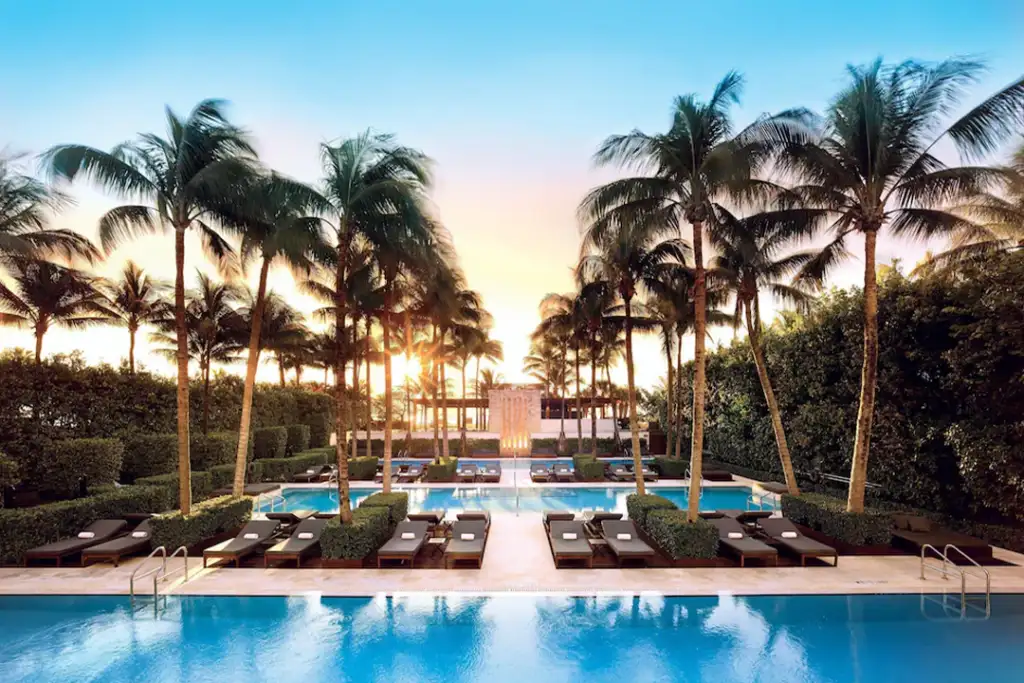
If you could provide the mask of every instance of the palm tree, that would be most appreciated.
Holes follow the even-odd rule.
[[[572,293],[563,294],[549,293],[541,300],[540,309],[542,319],[532,335],[532,339],[541,343],[536,350],[542,353],[546,350],[544,344],[557,351],[557,367],[551,369],[556,375],[566,381],[570,374],[568,366],[569,358],[572,352],[575,362],[575,369],[571,373],[576,382],[578,435],[577,452],[582,452],[582,430],[579,413],[579,370],[580,360],[579,351],[581,336],[581,322],[577,314],[578,310],[576,295]],[[558,452],[564,452],[566,437],[564,430],[565,397],[567,381],[551,388],[557,388],[561,397],[560,433],[558,439]]]
[[[278,363],[279,383],[283,388],[286,384],[286,370],[288,366],[288,356],[308,344],[309,331],[305,325],[303,314],[289,304],[278,294],[272,291],[265,291],[263,295],[255,353],[251,353],[251,345],[249,357],[256,365],[259,361],[259,357],[264,349],[273,353]],[[238,311],[244,321],[249,334],[250,345],[253,337],[252,329],[255,324],[258,293],[247,292],[247,303]]]
[[[335,285],[335,317],[336,339],[340,350],[346,334],[345,318],[349,309],[347,283],[353,244],[360,235],[364,236],[382,221],[389,222],[408,213],[413,205],[419,207],[421,189],[429,183],[426,157],[420,152],[395,144],[393,137],[367,132],[334,145],[321,145],[321,156],[324,173],[324,194],[332,205],[332,213],[336,219],[333,246],[336,252]],[[340,352],[336,362],[336,415],[338,482],[340,515],[343,522],[351,522],[351,506],[349,496],[348,464],[342,438],[352,413],[347,396]]]
[[[222,262],[232,253],[230,246],[214,227],[216,223],[227,228],[239,227],[217,211],[237,186],[251,176],[255,154],[244,131],[228,122],[224,114],[224,102],[217,100],[201,101],[184,119],[167,109],[168,136],[141,134],[136,141],[119,145],[109,152],[82,145],[62,145],[50,149],[44,157],[53,175],[73,181],[80,174],[86,175],[108,191],[141,203],[119,206],[107,212],[99,221],[100,244],[108,252],[129,237],[169,228],[174,232],[175,273],[174,300],[177,376],[177,428],[179,471],[179,505],[183,514],[188,514],[191,506],[189,443],[189,414],[188,335],[185,308],[185,234],[190,229],[198,232],[209,255]]]
[[[489,330],[484,329],[481,336],[473,347],[471,356],[476,359],[475,379],[473,383],[475,396],[478,400],[482,398],[480,381],[481,373],[481,361],[485,360],[491,363],[496,363],[503,360],[503,345],[501,341],[491,338]],[[484,430],[483,408],[477,407],[477,431]]]
[[[106,323],[113,314],[107,307],[109,303],[100,290],[98,280],[80,271],[47,261],[16,256],[6,258],[13,287],[8,287],[0,281],[0,324],[17,327],[32,327],[35,339],[35,364],[41,364],[43,337],[52,325],[58,325],[76,329],[96,324]]]
[[[699,493],[703,448],[704,407],[706,395],[705,353],[707,284],[704,266],[703,232],[713,223],[712,203],[721,197],[757,196],[769,184],[753,179],[757,171],[770,157],[773,138],[781,135],[803,112],[786,112],[775,117],[763,117],[734,137],[729,114],[732,106],[738,103],[744,79],[733,71],[721,80],[706,103],[692,94],[676,97],[669,132],[651,135],[638,131],[607,138],[594,156],[598,164],[617,164],[647,174],[616,180],[590,192],[581,204],[580,215],[592,235],[590,242],[602,242],[605,233],[623,232],[677,234],[683,222],[691,224],[694,273],[695,333],[693,419],[691,446],[691,491],[687,516],[694,521],[699,513]],[[627,372],[632,372],[631,330],[626,329]],[[639,458],[638,438],[634,427],[634,451]],[[634,400],[633,388],[629,388],[630,402]]]
[[[491,368],[484,368],[479,374],[479,378],[476,382],[475,387],[475,392],[478,398],[488,399],[490,391],[495,389],[504,382],[504,378],[502,374]],[[482,424],[486,421],[481,419]]]
[[[586,339],[591,376],[590,380],[591,400],[591,454],[596,458],[598,453],[597,440],[597,389],[598,383],[597,372],[602,353],[601,346],[602,329],[607,325],[616,323],[617,319],[614,308],[614,288],[609,286],[605,280],[598,280],[578,282],[579,292],[576,298],[577,317],[581,328],[580,333]]]
[[[535,332],[531,337],[529,355],[523,358],[523,372],[536,379],[542,384],[544,393],[551,398],[560,398],[560,432],[558,440],[558,452],[564,452],[566,439],[564,430],[565,410],[565,397],[572,373],[567,361],[567,345],[565,340],[556,336],[557,329],[549,329],[547,334]]]
[[[966,161],[991,153],[1024,123],[1024,77],[994,94],[948,125],[943,120],[961,101],[968,85],[976,81],[984,66],[971,60],[951,59],[933,65],[914,62],[886,65],[879,60],[867,66],[848,68],[849,82],[828,107],[820,130],[807,130],[804,134],[786,136],[781,143],[778,169],[799,179],[802,184],[793,191],[810,205],[832,211],[831,241],[804,269],[804,276],[818,280],[847,255],[846,244],[852,233],[864,236],[864,349],[859,403],[847,506],[851,512],[863,511],[877,375],[878,343],[878,294],[875,259],[878,235],[885,230],[898,237],[917,238],[983,231],[983,226],[958,213],[956,207],[971,202],[1013,177],[1005,169],[977,165],[949,166],[933,155],[935,145],[948,140]]]
[[[155,323],[168,317],[170,313],[170,307],[163,297],[169,288],[167,284],[147,276],[141,268],[131,260],[127,261],[119,279],[113,282],[103,283],[102,288],[109,302],[107,307],[113,316],[108,322],[127,327],[130,339],[129,350],[129,374],[135,374],[135,356],[136,334],[142,325]]]
[[[460,432],[460,454],[464,457],[468,457],[466,428],[467,414],[467,399],[466,382],[467,372],[474,348],[483,340],[484,332],[480,328],[468,325],[458,327],[454,334],[449,354],[452,359],[454,367],[460,371],[461,377],[461,409],[459,410],[458,421]]]

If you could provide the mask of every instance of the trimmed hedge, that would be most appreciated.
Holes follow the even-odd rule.
[[[253,447],[253,457],[258,460],[270,458],[284,458],[286,454],[288,438],[288,430],[284,427],[268,427],[254,430],[252,439]]]
[[[272,482],[285,482],[290,480],[293,475],[304,472],[308,469],[327,464],[327,456],[323,451],[317,450],[299,454],[288,458],[271,458],[258,461],[261,469],[261,480]]]
[[[314,414],[307,417],[307,423],[310,429],[309,442],[309,446],[313,448],[329,447],[330,436],[332,429],[329,415],[325,414]]]
[[[122,482],[130,483],[139,477],[147,477],[170,473],[176,470],[178,461],[177,452],[177,439],[175,434],[130,434],[123,437],[124,451],[120,477]]]
[[[148,477],[142,477],[135,480],[135,484],[145,486],[156,486],[166,488],[169,492],[170,500],[178,501],[179,477],[178,472]],[[208,472],[195,471],[191,473],[192,501],[201,501],[210,497],[214,488],[212,475]]]
[[[679,508],[672,501],[660,496],[651,494],[640,495],[638,494],[629,494],[626,499],[626,505],[628,517],[639,527],[646,531],[647,527],[646,523],[648,514],[654,510],[675,510]]]
[[[166,488],[155,486],[126,486],[108,490],[100,494],[67,501],[45,504],[27,508],[0,509],[0,563],[19,563],[25,550],[76,534],[89,524],[100,519],[118,518],[128,513],[154,513],[166,510],[175,503],[170,499]]]
[[[214,490],[232,486],[234,480],[235,464],[227,464],[215,466],[210,468],[209,473],[211,477],[211,484]],[[256,463],[252,463],[250,467]]]
[[[672,559],[692,558],[697,559],[711,559],[717,556],[719,539],[718,529],[704,519],[699,519],[695,522],[688,522],[686,511],[675,509],[650,509],[647,514],[644,529],[651,540]]]
[[[805,493],[799,496],[793,496],[786,494],[782,496],[782,508],[784,516],[797,524],[803,525],[844,543],[857,546],[890,544],[891,540],[891,530],[892,522],[891,513],[875,509],[868,508],[862,513],[850,513],[846,511],[846,500],[816,493]]]
[[[80,489],[80,481],[84,478],[88,485],[97,486],[116,482],[120,473],[124,449],[120,439],[69,439],[55,441],[39,452],[36,458],[33,475],[42,493],[63,498],[76,496]]]
[[[584,454],[575,454],[573,458],[574,473],[577,480],[584,481],[600,481],[604,479],[604,463],[590,455]]]
[[[379,549],[386,541],[389,535],[389,509],[385,507],[361,506],[354,510],[351,523],[342,525],[339,517],[335,517],[327,523],[321,537],[321,546],[323,558],[331,559],[360,560]]]
[[[689,465],[689,460],[681,458],[655,457],[652,466],[662,477],[669,478],[685,478]]]
[[[190,440],[190,460],[194,469],[202,471],[207,471],[211,468],[219,465],[234,464],[236,459],[238,442],[238,432],[212,432],[205,435],[198,433],[192,434]],[[250,439],[250,449],[252,448]]]
[[[186,516],[177,511],[157,516],[151,519],[151,536],[154,547],[164,545],[170,550],[182,546],[191,547],[220,533],[240,527],[250,519],[252,511],[252,499],[241,497],[222,496],[210,499],[193,506],[190,514]]]
[[[311,431],[309,426],[304,424],[294,424],[286,426],[287,435],[286,450],[289,455],[295,455],[303,452],[309,449],[310,445],[310,435]]]
[[[377,468],[377,458],[374,456],[353,458],[348,458],[349,478],[350,481],[373,481]]]
[[[436,463],[429,463],[426,467],[424,474],[424,480],[428,482],[450,482],[454,480],[456,470],[458,466],[458,458],[449,458],[446,462]]]
[[[372,494],[361,502],[360,507],[381,507],[386,508],[389,512],[389,524],[392,529],[400,522],[406,518],[408,511],[408,494],[403,492],[394,492],[389,494],[379,493]]]

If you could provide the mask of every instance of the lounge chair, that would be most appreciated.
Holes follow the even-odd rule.
[[[384,561],[388,560],[397,561],[401,564],[405,562],[409,562],[409,567],[413,569],[415,557],[429,539],[429,523],[425,521],[403,521],[398,524],[395,533],[377,552],[377,567],[382,569]]]
[[[608,547],[616,557],[617,563],[620,568],[626,560],[641,560],[646,565],[651,558],[655,557],[655,551],[640,538],[635,525],[632,520],[606,520],[601,523],[601,535]]]
[[[553,521],[575,521],[575,513],[571,511],[559,510],[545,510],[542,516],[544,527],[548,528]]]
[[[587,511],[583,513],[582,520],[585,526],[592,537],[600,537],[601,533],[601,526],[604,521],[617,521],[622,519],[623,513],[603,511]]]
[[[452,537],[444,549],[445,568],[452,568],[458,561],[466,561],[474,563],[477,568],[481,568],[489,529],[484,520],[459,520],[454,523],[452,531]]]
[[[807,537],[788,519],[780,517],[761,520],[759,524],[762,531],[774,542],[794,554],[800,557],[801,565],[805,566],[807,557],[816,558],[832,557],[834,561],[834,566],[838,566],[838,552],[830,546]]]
[[[774,513],[772,510],[751,510],[729,509],[724,509],[719,511],[722,516],[733,519],[744,525],[750,525],[755,524],[762,520],[770,518]]]
[[[321,536],[328,520],[310,517],[298,523],[288,538],[267,549],[264,554],[264,567],[268,567],[273,560],[285,561],[294,560],[297,567],[301,567],[302,558],[311,553],[319,546]]]
[[[151,539],[150,522],[145,520],[135,527],[130,533],[99,544],[91,546],[82,551],[81,562],[83,566],[92,561],[112,561],[116,568],[123,557],[137,553],[150,550],[151,546]]]
[[[376,471],[374,478],[374,483],[383,483],[384,473],[382,468]],[[393,465],[391,469],[390,477],[392,481],[396,480],[399,474],[399,466]]]
[[[446,510],[442,510],[438,511],[421,511],[407,514],[407,520],[417,522],[427,522],[431,529],[442,524],[446,514]]]
[[[459,521],[483,521],[489,530],[491,522],[491,517],[489,511],[483,510],[470,510],[457,513],[456,518]]]
[[[530,465],[530,477],[533,482],[549,482],[551,479],[551,471],[547,465],[540,463],[535,463]]]
[[[620,482],[630,481],[635,478],[633,473],[625,464],[610,465],[606,465],[606,476],[613,481]]]
[[[591,568],[593,564],[593,550],[586,536],[583,523],[578,521],[551,520],[548,526],[548,538],[556,568],[560,568],[561,564],[567,562],[582,562],[586,568]]]
[[[480,468],[478,477],[481,482],[488,483],[500,483],[501,479],[502,471],[500,463],[487,463]]]
[[[127,526],[127,522],[122,519],[107,519],[94,522],[73,537],[60,540],[31,549],[25,552],[23,562],[26,567],[30,560],[54,560],[59,568],[65,558],[78,554],[88,548],[105,542],[123,534]]]
[[[415,483],[424,473],[423,465],[419,464],[414,464],[407,467],[404,471],[400,471],[398,477],[398,483]]]
[[[298,510],[282,512],[273,512],[265,513],[264,517],[269,520],[277,521],[281,523],[283,532],[290,531],[290,528],[294,527],[303,521],[312,517],[316,514],[315,510],[305,509],[307,510]]]
[[[706,481],[715,482],[730,482],[734,480],[732,474],[728,471],[717,469],[708,469],[706,470],[702,470],[702,479]]]
[[[659,481],[659,474],[648,465],[646,464],[642,464],[641,475],[645,481]]]
[[[936,523],[924,517],[912,515],[894,515],[894,528],[892,532],[892,545],[905,547],[919,554],[924,545],[928,544],[944,552],[945,545],[953,545],[969,557],[977,561],[991,560],[992,556],[992,546],[980,539],[942,527]],[[957,558],[954,552],[950,559]]]
[[[463,483],[471,483],[475,481],[479,471],[477,465],[472,463],[467,464],[459,464],[456,473],[456,481]]]
[[[254,483],[245,485],[243,491],[243,496],[255,497],[265,493],[278,490],[282,487],[280,483]],[[222,487],[213,492],[215,496],[229,495],[233,494],[232,487]]]
[[[247,523],[240,533],[233,539],[217,544],[203,551],[203,568],[207,567],[208,561],[222,559],[239,566],[242,559],[257,552],[263,544],[271,539],[278,531],[281,526],[278,520],[253,520]]]
[[[744,526],[738,520],[728,517],[707,520],[719,530],[719,546],[729,550],[740,558],[740,566],[744,567],[747,559],[759,559],[765,561],[771,558],[774,564],[778,565],[778,550],[760,541],[749,536]]]
[[[292,482],[297,483],[309,483],[322,481],[329,477],[333,468],[329,465],[323,465],[318,468],[309,468],[303,473],[296,474],[292,476]]]
[[[572,482],[575,478],[572,468],[568,464],[562,463],[557,463],[553,466],[552,470],[554,478],[557,482]]]

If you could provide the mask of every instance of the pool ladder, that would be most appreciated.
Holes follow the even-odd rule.
[[[941,600],[935,596],[921,593],[921,610],[924,615],[927,602],[940,605],[946,615],[962,620],[968,619],[968,608],[982,614],[979,618],[986,619],[991,615],[991,579],[990,572],[952,543],[945,545],[942,551],[930,544],[926,544],[921,548],[920,579],[926,580],[926,570],[939,574],[946,581],[951,576],[960,578],[959,605],[951,604],[951,595],[947,592],[942,594]],[[969,594],[967,590],[967,576],[983,579],[985,584],[984,594]],[[961,567],[954,563],[950,556],[954,552],[968,561],[973,566]],[[941,564],[929,560],[940,560]]]
[[[180,546],[168,557],[166,547],[161,545],[154,549],[135,569],[130,576],[130,598],[133,609],[136,601],[135,584],[136,580],[152,577],[154,615],[158,614],[160,605],[159,583],[180,572],[184,571],[184,582],[189,581],[189,565],[188,552],[186,546]],[[184,560],[184,566],[168,571],[167,562],[180,554]],[[159,554],[162,558],[159,566],[150,569],[140,574],[147,561]],[[164,604],[166,607],[166,595],[164,595]]]
[[[286,500],[280,492],[268,492],[266,493],[261,493],[256,499],[254,503],[254,510],[262,512],[275,512],[277,503],[281,503],[282,507],[286,504]],[[269,510],[262,509],[264,502],[269,502]]]
[[[768,510],[775,511],[778,509],[774,498],[768,496],[772,494],[764,493],[752,493],[747,496],[746,507],[746,511],[759,511]]]

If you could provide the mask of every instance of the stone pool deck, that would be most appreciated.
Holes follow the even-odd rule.
[[[439,569],[313,569],[201,568],[201,560],[192,559],[193,573],[189,582],[173,581],[162,585],[161,593],[185,595],[283,595],[366,596],[418,592],[441,593],[492,593],[525,592],[578,595],[651,593],[687,596],[710,595],[900,593],[927,593],[960,592],[957,580],[943,581],[936,573],[923,581],[919,578],[920,562],[915,556],[842,557],[838,567],[788,567],[621,569],[555,569],[539,513],[495,514],[482,569],[443,570]],[[130,575],[142,560],[134,559],[116,568],[108,564],[58,568],[0,568],[0,594],[128,594]],[[996,549],[996,558],[1019,565],[989,567],[993,593],[1024,593],[1024,555]],[[979,579],[969,579],[968,591],[984,590]]]

